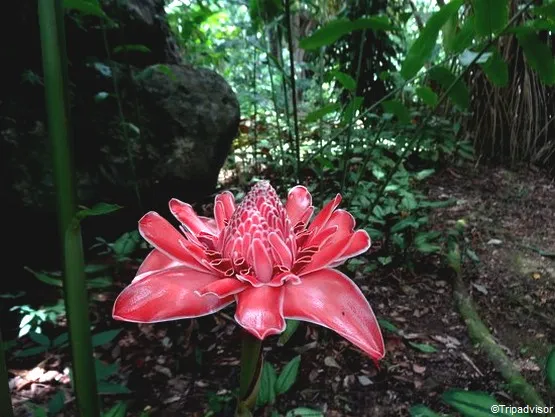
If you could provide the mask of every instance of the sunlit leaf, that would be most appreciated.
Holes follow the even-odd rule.
[[[429,18],[416,40],[410,48],[402,65],[401,74],[405,79],[410,79],[420,70],[431,56],[440,31],[442,27],[458,10],[463,3],[463,0],[452,0]]]
[[[319,411],[303,407],[299,407],[289,411],[286,413],[286,417],[324,417],[323,413]]]
[[[331,103],[309,113],[306,117],[304,121],[307,123],[311,123],[319,120],[326,115],[335,111],[339,110],[342,106],[338,103]]]

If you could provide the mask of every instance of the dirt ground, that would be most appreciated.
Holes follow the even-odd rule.
[[[505,388],[503,379],[492,367],[486,356],[473,346],[454,304],[448,270],[442,267],[439,258],[428,258],[425,265],[410,271],[403,269],[351,274],[367,296],[378,317],[395,326],[399,331],[384,330],[387,354],[378,371],[368,358],[330,331],[304,324],[284,347],[278,347],[274,338],[265,343],[265,356],[277,369],[302,352],[300,375],[292,390],[278,398],[274,408],[284,415],[291,408],[303,406],[323,411],[328,417],[380,417],[407,416],[412,405],[423,403],[438,412],[454,412],[440,400],[441,395],[447,388],[463,388],[491,393],[503,404],[520,405]],[[502,169],[465,167],[459,171],[450,169],[435,176],[426,184],[428,196],[434,200],[456,199],[456,205],[434,211],[431,222],[436,230],[444,230],[463,218],[467,225],[467,243],[479,257],[479,263],[467,262],[462,274],[485,323],[528,380],[533,383],[546,400],[555,405],[555,395],[549,397],[542,372],[544,358],[555,341],[555,182],[529,170],[514,172]],[[108,396],[107,403],[120,399],[130,400],[129,415],[138,416],[143,409],[150,410],[153,417],[204,416],[213,408],[215,416],[232,416],[233,389],[238,385],[238,358],[241,333],[233,321],[233,307],[215,315],[197,320],[153,325],[114,323],[109,316],[115,293],[103,294],[105,301],[97,303],[98,328],[124,328],[117,342],[97,349],[100,357],[109,361],[120,360],[121,374],[132,394]],[[26,415],[22,404],[30,398],[37,403],[45,402],[54,390],[64,386],[62,378],[57,381],[20,383],[38,366],[36,362],[19,360],[9,364],[10,369],[20,369],[13,383],[13,398],[20,416]],[[67,355],[61,354],[40,363],[41,368],[62,373],[68,362]],[[434,352],[423,352],[420,344],[432,345]],[[257,411],[258,416],[269,416],[271,409]],[[122,273],[121,287],[132,278]],[[66,410],[65,416],[75,415]]]

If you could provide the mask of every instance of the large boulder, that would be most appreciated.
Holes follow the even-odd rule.
[[[194,204],[214,191],[218,175],[237,132],[239,121],[239,104],[233,91],[223,78],[211,70],[192,67],[181,62],[179,51],[168,27],[162,0],[103,0],[104,9],[117,26],[103,25],[99,18],[70,13],[66,20],[69,66],[72,132],[79,203],[88,206],[98,202],[117,203],[127,208],[111,220],[103,220],[104,228],[93,227],[85,230],[88,237],[108,234],[110,238],[134,227],[141,214],[152,209],[167,212],[167,202],[173,196]],[[25,252],[26,262],[53,260],[51,242],[56,240],[55,195],[47,130],[36,0],[7,1],[0,4],[0,61],[6,64],[6,72],[0,79],[0,155],[2,166],[2,186],[0,198],[11,219],[8,226],[14,252]]]

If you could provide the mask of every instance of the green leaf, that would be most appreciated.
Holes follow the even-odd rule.
[[[397,233],[410,227],[417,228],[418,228],[419,224],[413,216],[409,216],[409,217],[403,219],[394,224],[391,228],[391,233]]]
[[[301,359],[300,354],[286,364],[278,378],[277,378],[275,387],[276,389],[276,394],[280,395],[288,391],[296,381],[299,369]]]
[[[435,67],[429,70],[430,77],[441,85],[444,90],[451,88],[448,94],[449,98],[459,107],[463,109],[468,108],[470,100],[468,90],[464,82],[456,77],[450,70],[445,67]]]
[[[281,334],[278,340],[278,345],[281,346],[285,345],[290,339],[296,331],[300,325],[300,321],[296,320],[288,319],[286,321],[286,327],[285,331]]]
[[[331,103],[311,112],[307,115],[305,119],[305,123],[311,123],[319,120],[326,115],[335,111],[339,110],[342,106],[338,103]]]
[[[547,358],[545,371],[546,373],[546,378],[548,383],[554,391],[555,389],[555,348],[553,348]]]
[[[496,49],[485,63],[479,64],[489,80],[495,85],[499,87],[507,86],[509,79],[509,75],[507,63],[503,59],[500,53]]]
[[[502,409],[493,397],[485,393],[454,389],[448,391],[443,394],[442,398],[445,402],[453,407],[465,417],[485,417],[500,416],[505,417],[524,416],[528,414],[514,413],[510,414]],[[491,410],[498,410],[495,413]]]
[[[150,53],[151,49],[144,45],[140,44],[127,44],[125,45],[121,45],[114,48],[113,51],[116,54],[124,52],[135,52]]]
[[[42,334],[35,332],[29,332],[28,335],[34,342],[42,346],[48,347],[52,344],[51,343],[50,339],[46,336]]]
[[[47,410],[34,404],[31,404],[30,406],[32,410],[33,414],[33,417],[48,417]]]
[[[382,106],[385,112],[393,115],[397,117],[398,121],[401,123],[410,123],[410,115],[409,111],[400,101],[396,100],[388,100],[382,102]]]
[[[99,394],[127,394],[132,392],[125,386],[120,384],[112,383],[104,381],[99,381],[97,385]]]
[[[95,359],[95,368],[97,381],[105,380],[117,373],[119,369],[119,365],[116,363],[107,363],[103,362],[96,358]]]
[[[489,36],[494,33],[498,32],[504,28],[508,21],[508,0],[473,0],[472,3],[474,11],[475,28],[476,32],[479,36]]]
[[[411,417],[441,417],[441,416],[422,404],[420,404],[412,407],[411,406],[410,413]]]
[[[451,51],[454,53],[459,53],[463,51],[471,46],[474,38],[475,33],[474,24],[474,17],[471,15],[467,17],[458,33],[456,34],[451,43]]]
[[[374,17],[361,18],[354,21],[344,18],[333,20],[328,23],[317,30],[310,36],[301,40],[299,46],[306,50],[316,49],[325,46],[331,45],[343,36],[355,30],[369,29],[376,30],[387,30],[391,28],[391,26],[387,18],[382,16],[372,16]]]
[[[437,352],[437,349],[433,346],[429,344],[419,343],[417,343],[410,341],[407,343],[414,348],[422,352],[427,353],[433,353]]]
[[[95,16],[103,18],[108,19],[108,17],[102,9],[100,4],[96,1],[76,0],[64,0],[63,3],[64,8],[68,10],[73,10],[78,12],[84,15],[88,15]]]
[[[551,1],[550,3],[545,4],[542,6],[535,7],[530,10],[532,14],[550,18],[555,19],[555,1]]]
[[[47,406],[48,410],[48,414],[54,416],[61,412],[64,409],[65,405],[65,396],[63,392],[62,391],[58,391],[49,401]]]
[[[438,101],[438,97],[436,93],[430,88],[426,86],[421,86],[416,88],[415,92],[418,97],[427,105],[432,108],[435,107]]]
[[[69,336],[67,332],[61,334],[52,340],[52,347],[59,347],[67,343],[68,341]]]
[[[383,319],[378,319],[378,324],[379,322],[380,327],[392,333],[397,334],[401,331],[394,325],[394,324],[387,320]]]
[[[359,110],[361,106],[363,101],[362,97],[357,96],[352,99],[347,105],[344,112],[342,120],[344,124],[347,124],[354,120],[356,116],[357,111]]]
[[[125,417],[127,409],[126,403],[122,402],[118,402],[107,412],[102,414],[102,417]]]
[[[48,347],[41,345],[37,346],[26,349],[16,352],[15,356],[18,357],[28,357],[38,355],[46,351]]]
[[[25,270],[31,273],[40,281],[46,284],[58,287],[63,287],[63,282],[61,278],[56,278],[43,273],[36,272],[31,269],[27,267],[24,267]]]
[[[271,363],[265,362],[263,366],[259,390],[256,402],[257,406],[264,406],[268,404],[274,404],[276,397],[276,392],[275,387],[277,379],[277,375],[275,370]]]
[[[342,86],[348,90],[352,91],[356,89],[356,81],[350,75],[340,71],[334,71],[333,74],[334,78],[338,80],[342,85]]]
[[[86,280],[86,284],[87,288],[92,289],[92,288],[99,289],[106,288],[110,287],[113,283],[113,279],[108,276],[104,276],[106,277],[100,277],[89,279]]]
[[[426,178],[427,178],[435,173],[435,169],[431,168],[429,169],[425,169],[416,173],[415,176],[416,179],[420,181]]]
[[[418,37],[409,50],[401,68],[401,74],[405,79],[409,79],[416,75],[417,73],[431,56],[436,43],[439,32],[445,23],[456,13],[463,3],[463,0],[452,0],[429,18],[425,26],[420,33]]]
[[[112,329],[114,330],[110,330],[99,333],[92,336],[92,341],[93,347],[97,347],[108,343],[112,341],[122,330],[123,329]]]
[[[539,38],[535,33],[526,31],[527,32],[517,32],[517,39],[524,52],[524,54],[528,63],[538,74],[543,83],[550,85],[555,84],[555,61],[548,46],[543,42]]]
[[[303,407],[299,407],[292,410],[290,410],[286,413],[286,417],[324,417],[323,413],[319,411]]]
[[[94,98],[95,102],[98,103],[103,101],[109,97],[110,95],[110,94],[104,91],[101,91],[96,94]]]
[[[80,220],[90,216],[96,216],[108,214],[117,211],[123,207],[116,204],[101,203],[97,203],[91,208],[87,208],[77,211],[76,217]]]

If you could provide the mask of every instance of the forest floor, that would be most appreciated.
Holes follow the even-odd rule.
[[[494,369],[486,356],[473,345],[453,301],[450,274],[437,259],[427,258],[425,267],[418,266],[413,272],[403,269],[351,274],[367,296],[377,316],[398,328],[384,331],[387,355],[377,371],[372,362],[340,337],[325,329],[303,324],[285,347],[278,347],[274,339],[265,343],[265,356],[277,369],[302,352],[299,377],[292,390],[278,398],[274,406],[283,416],[291,408],[303,406],[321,410],[329,417],[380,417],[407,416],[412,405],[424,403],[437,412],[453,412],[441,400],[441,394],[450,387],[489,392],[505,405],[520,405],[521,401],[510,394],[501,375]],[[430,200],[456,199],[456,205],[433,211],[431,222],[435,229],[448,229],[459,219],[465,219],[469,245],[479,258],[479,263],[465,263],[463,277],[484,321],[496,339],[523,374],[549,402],[555,404],[554,396],[549,397],[544,381],[542,363],[555,339],[555,182],[529,170],[515,172],[497,168],[467,167],[461,170],[449,169],[431,178],[425,186]],[[129,415],[137,416],[147,407],[153,417],[189,416],[204,417],[212,409],[215,416],[232,415],[232,392],[238,381],[240,332],[233,320],[233,307],[199,320],[150,325],[114,322],[110,314],[116,292],[103,295],[104,300],[96,304],[97,328],[124,328],[116,342],[99,348],[100,357],[110,362],[120,358],[120,374],[133,394],[112,396],[130,400]],[[60,382],[33,380],[32,373],[37,367],[62,373],[69,360],[66,352],[39,362],[18,360],[9,362],[9,369],[18,368],[17,377],[12,379],[13,397],[19,415],[24,415],[22,404],[30,399],[37,403],[45,402],[54,390],[64,386]],[[131,272],[121,276],[121,288],[132,278]],[[433,347],[432,352],[422,352],[422,343]],[[256,412],[260,416],[270,415],[269,408]],[[66,411],[64,416],[73,416],[74,411]]]

